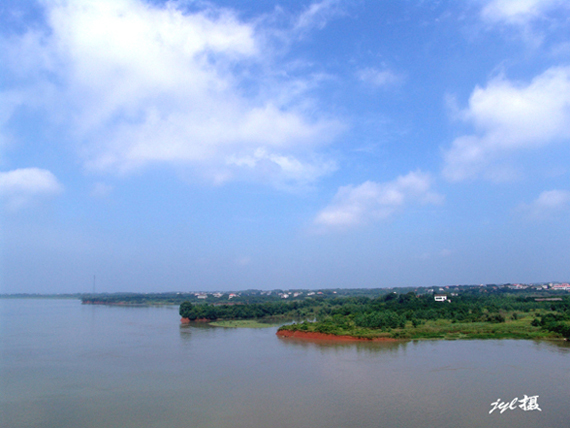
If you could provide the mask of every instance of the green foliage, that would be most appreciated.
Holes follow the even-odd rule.
[[[565,312],[563,313],[548,313],[544,315],[539,319],[535,318],[532,322],[532,326],[540,326],[542,329],[560,334],[561,335],[566,338],[570,338],[570,323],[567,321],[570,321],[570,312]]]
[[[188,302],[184,302],[180,305],[179,312],[179,313],[181,317],[190,319],[192,318],[189,317],[194,316],[192,309],[193,307],[192,303]],[[192,319],[196,319],[195,317]]]
[[[412,292],[401,294],[390,292],[375,296],[357,295],[340,296],[332,292],[307,298],[287,301],[279,298],[268,299],[264,296],[249,304],[243,300],[224,304],[215,304],[187,300],[180,305],[180,315],[193,320],[263,320],[274,319],[289,320],[296,319],[305,321],[281,327],[282,329],[371,338],[381,336],[399,338],[533,338],[570,336],[570,298],[566,297],[559,301],[535,300],[532,296],[514,295],[503,293],[489,293],[485,290],[476,292],[469,291],[451,298],[445,302],[436,302],[431,294],[418,295]]]
[[[319,305],[319,301],[314,300],[284,302],[282,301],[261,303],[245,304],[224,304],[220,305],[206,304],[193,304],[190,302],[183,302],[180,306],[179,314],[183,317],[192,320],[225,320],[234,319],[238,320],[257,319],[281,317],[290,318],[297,318],[311,314],[309,310]]]
[[[484,321],[492,323],[501,323],[505,322],[505,320],[504,316],[499,313],[494,313],[496,314],[486,314],[484,318]]]
[[[468,294],[454,297],[452,302],[435,302],[432,295],[418,296],[412,293],[401,295],[391,293],[374,299],[366,298],[352,299],[346,298],[342,301],[335,299],[324,300],[321,307],[314,308],[319,314],[315,323],[294,324],[286,329],[309,331],[331,334],[373,337],[387,334],[395,338],[513,338],[568,337],[570,333],[570,299],[566,298],[558,302],[535,301],[531,298],[516,297],[505,295]],[[551,311],[532,321],[530,314]]]
[[[400,316],[394,311],[389,310],[382,312],[378,311],[363,313],[356,317],[354,321],[357,326],[361,327],[383,329],[387,329],[404,328],[406,319],[404,315]]]

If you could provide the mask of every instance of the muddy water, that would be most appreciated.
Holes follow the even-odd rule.
[[[249,428],[422,427],[541,427],[564,428],[570,426],[570,346],[560,343],[506,340],[474,341],[424,341],[397,343],[317,343],[276,337],[274,329],[227,329],[196,325],[180,325],[176,308],[139,308],[84,306],[73,300],[0,300],[0,426],[18,428],[137,427]],[[495,400],[509,401],[525,396],[536,396],[540,411],[511,410],[489,413]]]

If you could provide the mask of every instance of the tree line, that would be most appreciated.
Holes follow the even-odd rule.
[[[332,330],[351,326],[369,329],[387,330],[401,328],[409,324],[416,327],[426,322],[443,319],[456,323],[503,323],[508,320],[516,320],[518,316],[531,314],[535,317],[532,325],[562,334],[567,338],[570,333],[570,299],[566,297],[558,301],[538,301],[531,296],[513,296],[502,294],[467,293],[450,297],[450,301],[436,302],[431,294],[417,295],[413,292],[403,294],[391,293],[375,298],[362,296],[348,297],[332,297],[328,296],[288,302],[284,301],[276,301],[261,303],[228,305],[194,304],[186,301],[180,305],[180,315],[191,320],[201,319],[206,320],[283,318],[313,320],[325,330]]]

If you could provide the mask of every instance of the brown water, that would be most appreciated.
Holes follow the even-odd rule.
[[[74,300],[0,300],[0,424],[2,428],[37,427],[47,428],[132,427],[254,428],[417,427],[537,427],[568,428],[570,424],[570,347],[563,343],[506,340],[472,341],[421,341],[402,343],[315,343],[276,338],[274,329],[228,329],[203,326],[180,326],[177,308],[139,308],[84,306]],[[490,404],[498,399],[508,401],[524,395],[538,395],[539,411],[511,410],[489,414]]]

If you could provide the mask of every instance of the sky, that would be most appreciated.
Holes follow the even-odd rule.
[[[570,3],[564,0],[373,1],[369,0],[264,1],[62,0],[1,0],[0,5],[0,293],[146,292],[262,289],[410,287],[439,285],[569,281],[570,275]]]

